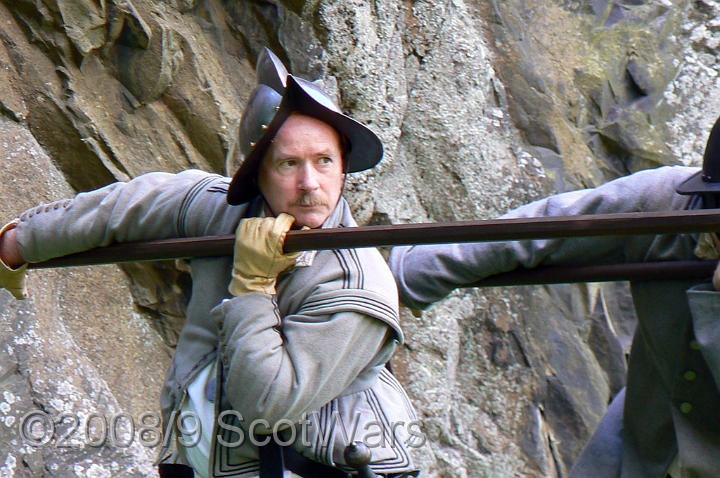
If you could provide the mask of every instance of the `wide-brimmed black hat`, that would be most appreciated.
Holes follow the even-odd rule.
[[[330,96],[317,85],[301,78],[288,74],[281,61],[267,47],[259,56],[256,67],[258,84],[251,94],[240,122],[239,139],[240,150],[243,156],[243,161],[233,178],[227,194],[227,202],[232,205],[238,205],[249,201],[259,194],[257,183],[257,177],[259,166],[271,142],[286,119],[295,112],[316,118],[332,126],[343,136],[345,141],[344,168],[347,173],[357,172],[372,168],[383,158],[383,147],[378,137],[368,128],[344,114]]]
[[[702,170],[692,176],[680,184],[675,190],[680,194],[720,193],[720,116],[712,127],[704,152]]]

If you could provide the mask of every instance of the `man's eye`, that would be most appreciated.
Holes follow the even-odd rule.
[[[317,161],[321,164],[330,164],[333,162],[332,158],[326,157],[322,157]]]
[[[287,168],[295,166],[297,163],[297,161],[296,160],[288,159],[290,160],[285,160],[280,163],[279,162],[279,167],[282,168]]]

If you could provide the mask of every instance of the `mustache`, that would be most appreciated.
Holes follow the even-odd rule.
[[[292,206],[312,207],[323,206],[327,206],[329,201],[325,198],[316,194],[303,194],[293,201]]]

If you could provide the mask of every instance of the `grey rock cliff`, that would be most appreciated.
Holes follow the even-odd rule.
[[[253,63],[262,46],[270,46],[297,75],[323,82],[349,114],[373,128],[385,143],[386,157],[378,169],[349,178],[347,194],[360,224],[377,224],[490,218],[545,194],[594,185],[637,170],[667,164],[699,164],[707,134],[720,109],[717,54],[720,47],[720,2],[676,0],[373,1],[343,0],[1,0],[0,5],[0,196],[5,220],[31,206],[155,170],[176,171],[192,167],[219,172],[233,171],[237,123],[254,81]],[[634,322],[623,284],[459,290],[417,318],[403,311],[407,342],[394,359],[395,370],[418,408],[428,440],[415,456],[428,477],[562,477],[624,380],[624,355]],[[102,415],[122,433],[129,418],[138,427],[144,412],[156,412],[160,386],[182,321],[188,277],[181,264],[168,262],[33,272],[30,279],[31,300],[19,302],[0,292],[0,477],[152,476],[155,446],[138,440],[95,443]],[[42,438],[47,416],[57,422],[54,439],[40,447],[22,438]]]

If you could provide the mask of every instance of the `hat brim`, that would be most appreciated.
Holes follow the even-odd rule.
[[[330,108],[321,102],[325,99],[316,93],[315,88],[310,87],[311,83],[290,75],[287,80],[286,90],[275,115],[262,136],[256,143],[254,148],[245,158],[233,177],[227,193],[227,202],[232,205],[244,204],[260,194],[256,180],[260,164],[270,144],[285,121],[294,111],[320,120],[335,128],[347,141],[347,148],[344,158],[346,172],[353,173],[372,168],[383,158],[383,147],[381,141],[369,128],[347,116]]]
[[[711,182],[704,179],[703,171],[699,171],[678,185],[675,191],[679,194],[686,195],[708,193],[720,193],[720,182]]]

